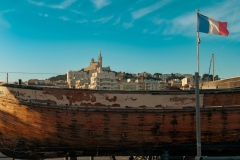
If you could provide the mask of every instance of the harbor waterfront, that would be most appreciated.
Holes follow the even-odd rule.
[[[133,1],[93,0],[88,1],[72,0],[26,0],[22,1],[8,0],[0,2],[0,152],[0,160],[157,160],[240,160],[240,76],[237,68],[240,68],[240,47],[239,43],[240,31],[239,26],[240,16],[236,16],[240,10],[239,0],[197,1],[155,1],[137,0]]]
[[[166,151],[172,156],[192,156],[196,155],[196,126],[195,105],[196,103],[194,91],[181,91],[177,90],[165,91],[116,91],[98,90],[66,89],[5,84],[0,87],[0,128],[1,146],[0,151],[7,156],[26,159],[39,158],[45,159],[72,156],[78,157],[87,156],[106,156],[111,155],[118,156],[141,155],[145,156],[154,155],[161,155]],[[240,90],[236,88],[234,89],[200,90],[199,97],[201,124],[202,153],[209,156],[216,155],[238,155],[239,151],[239,143],[240,137],[239,130],[240,126],[239,121],[240,107]]]

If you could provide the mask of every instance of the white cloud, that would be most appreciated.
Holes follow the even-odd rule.
[[[240,21],[235,23],[233,24],[235,25],[229,26],[231,33],[240,33]]]
[[[71,5],[75,2],[77,1],[75,0],[66,0],[61,3],[62,4],[56,5],[49,5],[49,7],[54,8],[64,9]]]
[[[99,9],[100,9],[110,4],[111,2],[108,0],[92,0],[92,2],[98,10]]]
[[[106,23],[107,22],[115,16],[111,16],[109,17],[105,17],[95,20],[92,21],[95,22]]]
[[[64,9],[71,5],[75,2],[77,1],[75,0],[65,0],[61,3],[57,5],[46,5],[45,3],[41,2],[36,2],[32,0],[28,0],[28,2],[29,2],[36,5],[40,6],[44,6],[52,8]]]
[[[171,22],[166,24],[169,26],[165,27],[164,33],[169,34],[184,34],[188,36],[195,32],[196,30],[196,14],[191,13],[187,13],[187,14],[180,16],[172,20],[174,21]]]
[[[162,24],[165,20],[164,19],[154,18],[153,21],[153,23],[158,25]]]
[[[83,15],[83,13],[75,10],[70,9],[72,10],[69,10],[75,13]]]
[[[219,3],[218,5],[211,8],[207,8],[206,10],[203,10],[202,14],[223,22],[228,22],[229,37],[232,37],[233,39],[237,39],[237,37],[235,34],[239,35],[240,33],[240,27],[239,29],[240,21],[240,16],[238,16],[240,9],[240,5],[235,5],[239,3],[239,1],[237,0],[233,0],[229,1],[224,1],[223,3]],[[213,11],[214,9],[215,11],[215,12]],[[239,40],[239,37],[238,38]]]
[[[230,34],[229,34],[228,38],[233,39],[239,39],[238,35],[240,34],[240,27],[239,29],[240,23],[240,17],[235,15],[239,14],[236,12],[240,10],[240,6],[235,4],[239,1],[235,0],[231,0],[233,1],[225,1],[221,3],[218,3],[213,6],[204,8],[200,11],[200,13],[211,18],[221,21],[226,22],[228,22],[228,29]],[[162,33],[167,35],[172,34],[177,34],[187,36],[196,36],[196,13],[190,12],[192,13],[187,13],[176,18],[171,21],[167,20],[166,21],[165,25],[165,29]]]
[[[143,33],[147,33],[148,31],[148,29],[144,29],[143,32]]]
[[[87,23],[89,21],[85,19],[76,21],[78,23]]]
[[[40,16],[49,17],[49,16],[50,15],[46,14],[39,13],[38,15]]]
[[[3,26],[5,28],[10,28],[11,26],[11,25],[3,16],[3,14],[14,11],[15,10],[7,10],[0,12],[0,27]]]
[[[118,17],[118,18],[113,25],[116,25],[120,23],[121,17]]]
[[[123,27],[126,29],[133,27],[133,23],[123,23]]]
[[[166,4],[168,3],[168,1],[164,1],[166,0],[158,2],[151,6],[144,8],[138,10],[134,12],[132,12],[132,15],[133,19],[138,19],[156,10],[160,8]]]
[[[42,2],[37,2],[30,0],[27,1],[29,2],[36,5],[40,6],[44,6],[46,5]]]
[[[173,39],[170,37],[166,38],[163,39],[168,41]]]
[[[66,21],[70,20],[70,19],[64,16],[62,16],[58,18],[64,20],[62,21]]]
[[[3,26],[5,28],[10,28],[11,26],[9,22],[7,21],[0,15],[0,26]]]
[[[155,35],[160,33],[161,29],[162,28],[159,28],[155,30],[150,33],[150,34]]]

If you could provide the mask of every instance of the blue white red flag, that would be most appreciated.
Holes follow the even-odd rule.
[[[197,31],[200,32],[211,34],[216,34],[226,36],[228,36],[229,33],[227,29],[227,22],[221,22],[211,18],[205,16],[198,13],[197,14],[198,20]]]

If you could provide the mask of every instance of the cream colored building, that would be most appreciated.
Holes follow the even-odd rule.
[[[137,90],[137,86],[138,84],[131,79],[128,79],[124,81],[123,79],[120,83],[120,90],[126,90],[130,91]]]
[[[75,88],[76,84],[76,83],[77,80],[81,80],[88,79],[87,73],[83,71],[68,71],[67,74],[67,82],[69,86],[69,88]]]
[[[75,83],[75,88],[80,89],[88,89],[89,85],[89,81],[90,83],[89,79],[79,79],[81,80],[76,80]]]
[[[103,71],[101,67],[99,67],[96,72],[93,72],[90,80],[89,89],[106,90],[118,90],[117,83],[115,77],[115,73],[113,72]]]
[[[195,82],[193,76],[194,75],[188,74],[182,74],[186,77],[182,79],[182,85],[183,89],[188,89],[193,88],[191,87],[195,85]]]
[[[169,83],[170,83],[172,87],[177,87],[181,88],[182,86],[182,81],[178,79],[172,79],[174,80],[170,80]]]
[[[92,61],[91,59],[90,64],[88,67],[84,68],[84,71],[68,71],[67,74],[67,82],[69,86],[69,88],[77,88],[88,89],[86,88],[94,89],[101,88],[105,89],[107,88],[111,88],[114,86],[105,86],[109,83],[104,84],[104,86],[103,87],[99,86],[95,87],[94,82],[92,82],[92,78],[94,81],[94,77],[99,76],[101,77],[102,74],[106,75],[106,74],[110,73],[110,75],[114,74],[114,78],[115,76],[115,74],[111,72],[110,71],[110,67],[102,67],[102,61],[101,50],[100,53],[98,57],[98,61],[96,63],[92,57]],[[101,71],[101,74],[98,70],[99,67]],[[109,76],[108,74],[107,76]]]
[[[138,79],[135,81],[137,84],[136,90],[159,90],[161,89],[160,84],[160,82],[159,81],[151,80],[151,79],[149,80],[145,79],[143,84],[142,78],[141,80],[139,79]]]

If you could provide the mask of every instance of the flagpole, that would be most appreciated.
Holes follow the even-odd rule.
[[[196,137],[197,145],[196,143],[197,147],[197,156],[194,158],[197,160],[199,160],[201,156],[201,134],[200,117],[200,112],[199,95],[199,77],[200,69],[199,65],[200,67],[199,56],[200,58],[199,47],[200,41],[198,27],[198,16],[199,10],[195,11],[197,12],[197,52],[198,72],[195,73],[195,90],[196,106]]]
[[[200,76],[200,59],[199,46],[200,42],[199,33],[197,29],[197,71],[199,74]],[[197,28],[198,26],[198,22],[199,24],[198,20],[198,16],[197,19]],[[199,13],[199,10],[196,10],[197,13]]]

